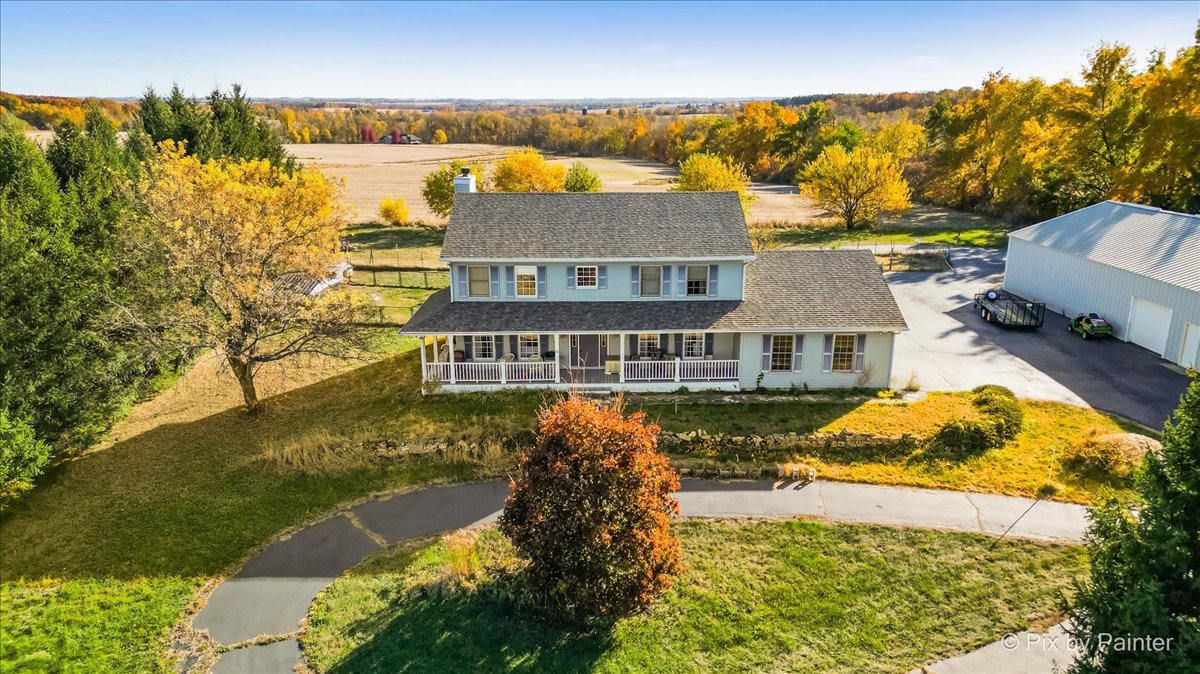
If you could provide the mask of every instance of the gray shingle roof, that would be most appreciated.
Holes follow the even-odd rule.
[[[1023,240],[1188,289],[1200,291],[1200,216],[1166,211],[1151,207],[1114,201],[1106,201],[1009,233],[1010,238]]]
[[[735,192],[693,192],[611,193],[466,193],[456,195],[442,250],[443,259],[612,259],[750,257],[753,252],[740,202]]]
[[[746,268],[746,300],[671,300],[590,302],[506,301],[450,302],[449,288],[433,294],[401,330],[406,334],[547,332],[723,330],[727,331],[856,329],[887,331],[904,330],[907,326],[891,292],[869,251],[766,251]]]

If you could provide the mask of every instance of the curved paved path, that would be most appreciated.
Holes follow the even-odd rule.
[[[195,630],[206,630],[217,643],[229,646],[264,637],[287,637],[269,644],[245,646],[226,652],[212,668],[213,674],[287,674],[302,657],[295,635],[315,596],[339,575],[386,545],[493,520],[498,516],[507,493],[506,483],[489,482],[427,488],[357,505],[268,546],[231,578],[218,585],[192,623]],[[809,516],[838,521],[914,526],[1000,535],[1034,504],[1033,499],[946,491],[819,481],[800,488],[763,481],[719,482],[685,479],[677,497],[684,516],[702,517]],[[1014,526],[1008,536],[1042,540],[1080,542],[1086,528],[1086,507],[1053,502],[1040,502]]]

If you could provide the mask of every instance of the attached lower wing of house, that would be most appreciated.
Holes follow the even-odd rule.
[[[885,387],[890,383],[895,335],[906,328],[904,318],[871,253],[857,250],[754,251],[736,193],[479,193],[465,190],[457,195],[441,255],[451,272],[451,286],[432,295],[401,331],[421,339],[422,377],[441,391],[477,391],[509,387],[582,388],[658,391],[711,389]]]

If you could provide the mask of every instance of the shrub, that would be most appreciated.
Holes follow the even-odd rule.
[[[930,447],[941,454],[963,458],[978,455],[1003,444],[996,430],[996,425],[988,420],[975,420],[955,418],[945,423],[930,440]]]
[[[1158,442],[1148,437],[1132,433],[1113,433],[1101,435],[1093,429],[1071,447],[1064,459],[1064,465],[1076,472],[1084,473],[1089,472],[1126,477],[1130,476],[1141,464],[1147,452],[1161,447]]]
[[[434,144],[444,144],[448,142],[448,137],[444,130],[438,129],[434,131],[431,141]]]
[[[985,394],[996,394],[1015,399],[1016,395],[1012,390],[1002,385],[988,384],[978,386],[972,389],[971,393],[976,395]]]
[[[50,458],[51,450],[49,446],[37,439],[31,426],[22,420],[11,418],[6,410],[0,408],[0,499],[8,498],[30,488],[33,480],[42,473]]]
[[[379,213],[383,220],[394,226],[398,226],[409,222],[409,212],[405,200],[402,198],[385,197],[381,202],[379,208]]]
[[[973,403],[983,417],[994,424],[996,432],[1002,444],[1016,437],[1020,432],[1024,418],[1024,414],[1019,402],[1008,390],[1002,387],[997,387],[975,395]]]
[[[646,423],[643,412],[624,417],[619,400],[609,406],[572,396],[539,412],[537,443],[522,458],[500,521],[500,528],[529,563],[523,574],[535,602],[579,623],[620,617],[648,604],[671,584],[673,577],[682,571],[679,540],[670,531],[670,517],[678,513],[678,504],[670,494],[679,488],[678,476],[657,449],[659,427]]]
[[[575,162],[566,173],[564,184],[566,192],[599,192],[602,188],[602,183],[600,177],[585,164],[581,162]]]

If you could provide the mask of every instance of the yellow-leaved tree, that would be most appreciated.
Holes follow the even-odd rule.
[[[560,164],[551,164],[534,148],[522,148],[507,154],[493,165],[490,182],[492,189],[499,192],[562,192],[565,188],[566,168]]]
[[[409,222],[409,211],[405,200],[401,197],[386,197],[380,202],[379,209],[380,217],[386,222],[394,226],[399,226]]]
[[[688,191],[707,192],[730,191],[737,192],[744,212],[749,214],[749,205],[758,197],[748,192],[750,180],[744,168],[728,159],[707,153],[695,153],[680,162],[680,175],[675,185],[669,188],[673,191]]]
[[[910,190],[898,164],[891,155],[879,152],[871,147],[858,147],[849,153],[841,145],[833,145],[826,148],[802,173],[800,184],[801,191],[815,201],[817,205],[835,214],[842,219],[849,231],[858,224],[871,221],[883,212],[902,210],[910,207]]]
[[[361,326],[363,305],[353,299],[345,283],[324,287],[340,273],[339,241],[348,213],[341,201],[341,187],[329,181],[316,169],[300,168],[290,174],[262,160],[202,162],[194,156],[185,156],[181,146],[169,141],[162,143],[139,184],[139,200],[150,231],[168,252],[168,281],[177,300],[165,307],[163,321],[189,346],[213,349],[223,356],[239,384],[248,411],[260,406],[254,379],[261,365],[306,353],[343,357],[358,355],[368,345],[369,335]]]
[[[441,129],[436,129],[433,134],[431,141],[434,144],[445,144],[449,141],[445,131]]]

